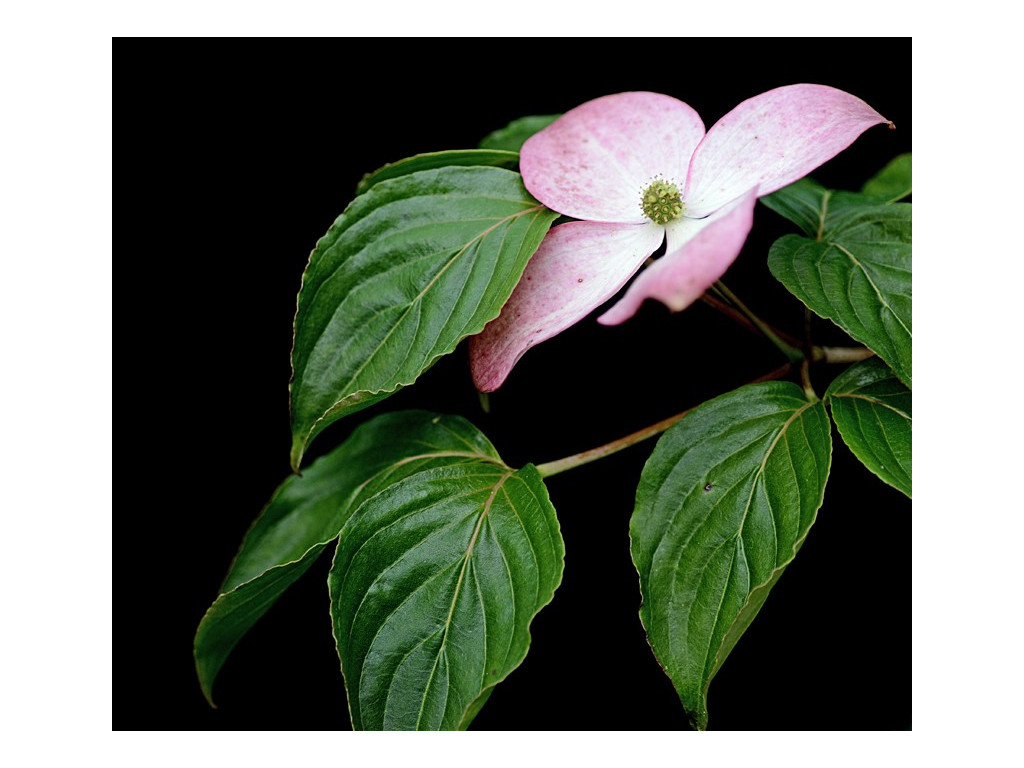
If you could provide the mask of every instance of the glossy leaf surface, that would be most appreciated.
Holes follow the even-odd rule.
[[[877,200],[853,193],[834,193],[806,180],[763,199],[767,205],[797,223],[809,236],[787,235],[776,241],[770,249],[768,263],[771,273],[816,314],[830,319],[884,359],[907,386],[912,386],[912,304],[911,205],[902,203],[878,204]]]
[[[480,142],[480,148],[519,152],[524,142],[534,134],[554,122],[560,115],[550,115],[528,116],[513,121],[506,126],[491,133]]]
[[[912,193],[912,157],[909,152],[896,157],[864,185],[862,192],[867,195],[884,198],[888,202],[893,202],[903,199]]]
[[[556,518],[540,476],[531,465],[517,471],[496,463],[483,461],[426,470],[399,481],[366,501],[343,529],[330,576],[331,607],[353,725],[356,730],[464,729],[496,685],[524,659],[530,640],[529,625],[534,615],[550,601],[561,579],[564,549]]]
[[[910,497],[912,493],[912,393],[893,373],[891,369],[878,359],[872,358],[856,364],[835,379],[829,387],[826,397],[842,439],[867,468],[884,481]]]
[[[556,215],[536,202],[526,191],[518,174],[502,169],[482,167],[447,167],[419,172],[380,182],[354,201],[319,242],[305,271],[296,314],[291,391],[293,444],[292,466],[298,468],[309,441],[330,422],[378,401],[409,384],[441,356],[450,353],[463,338],[479,332],[501,310]]]
[[[639,573],[643,601],[640,614],[653,651],[673,683],[694,728],[705,729],[708,721],[706,698],[710,682],[738,640],[756,616],[774,584],[802,544],[821,505],[831,460],[830,424],[823,403],[808,403],[797,385],[773,382],[747,386],[700,405],[662,436],[643,471],[630,528],[632,557]]]
[[[247,534],[217,598],[201,622],[195,640],[195,658],[201,687],[211,704],[213,682],[234,646],[288,587],[304,573],[339,532],[357,505],[388,483],[433,466],[449,466],[461,462],[499,461],[494,449],[482,434],[461,418],[411,411],[380,416],[358,428],[343,444],[305,469],[302,475],[289,477],[279,488]]]
[[[504,168],[512,168],[518,163],[519,157],[516,151],[472,149],[445,151],[419,154],[384,166],[371,173],[366,174],[357,186],[357,194],[361,194],[379,182],[421,171],[453,166],[490,166]]]

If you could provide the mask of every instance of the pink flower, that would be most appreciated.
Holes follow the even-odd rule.
[[[523,144],[520,165],[525,186],[545,206],[578,220],[552,228],[528,264],[522,278],[500,315],[469,343],[474,382],[480,391],[496,390],[526,350],[573,325],[618,292],[667,238],[666,254],[641,273],[615,305],[597,319],[605,325],[618,324],[633,316],[646,298],[655,298],[678,312],[700,297],[733,263],[751,229],[755,199],[794,182],[848,147],[866,128],[888,121],[859,98],[829,86],[802,84],[773,89],[741,103],[706,132],[700,117],[690,106],[672,97],[648,92],[630,92],[601,97],[573,109]]]

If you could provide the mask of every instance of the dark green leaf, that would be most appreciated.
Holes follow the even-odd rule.
[[[896,157],[881,171],[864,185],[862,192],[868,195],[883,198],[889,202],[895,202],[911,194],[912,190],[912,157],[911,153],[906,153]]]
[[[912,393],[893,373],[889,367],[875,357],[855,364],[833,381],[826,394],[835,422],[844,441],[865,466],[883,480],[910,497],[912,493]]]
[[[912,290],[911,267],[911,205],[900,203],[885,205],[856,205],[852,193],[844,198],[843,214],[825,224],[819,240],[789,234],[776,241],[769,251],[768,265],[773,275],[814,312],[833,321],[853,337],[873,350],[889,364],[903,382],[912,387]],[[825,220],[830,198],[826,193],[819,216]]]
[[[513,121],[503,128],[492,132],[479,143],[482,149],[505,150],[519,152],[524,142],[531,136],[549,125],[561,115],[528,116]]]
[[[453,166],[488,166],[506,168],[513,168],[518,162],[519,156],[517,151],[473,149],[446,151],[420,154],[386,165],[371,173],[366,174],[357,186],[357,194],[361,194],[379,182],[421,171]]]
[[[829,190],[809,178],[804,178],[772,194],[759,199],[767,207],[796,224],[812,239],[819,240],[840,226],[845,217],[871,206],[883,205],[890,202],[884,198],[872,197],[859,193]]]
[[[359,503],[387,484],[429,467],[467,462],[500,462],[490,442],[464,419],[411,411],[383,415],[357,428],[346,442],[308,467],[301,476],[292,476],[280,486],[247,535],[215,602],[204,617],[197,632],[194,651],[200,683],[206,697],[212,702],[212,688],[216,675],[234,646],[283,592],[309,568],[328,543],[334,539]]]
[[[761,203],[798,226],[810,237],[815,238],[823,231],[827,209],[824,201],[831,192],[810,178],[806,177],[770,195],[760,198]]]
[[[792,383],[771,382],[744,387],[699,406],[663,435],[643,470],[630,527],[632,556],[640,577],[642,598],[641,617],[654,653],[673,682],[694,728],[705,729],[708,716],[706,702],[708,685],[744,631],[753,620],[775,582],[801,546],[821,505],[831,459],[830,425],[823,403],[808,403],[800,389]]]
[[[524,188],[519,174],[502,169],[479,167],[448,167],[410,174],[376,184],[348,207],[317,245],[304,274],[295,325],[291,392],[293,440],[292,465],[297,468],[311,439],[331,422],[380,400],[411,383],[441,356],[450,353],[464,337],[477,333],[499,313],[556,215],[534,200]]]
[[[364,503],[343,528],[329,580],[334,629],[345,678],[353,727],[358,730],[465,729],[495,684],[504,679],[525,657],[530,641],[529,625],[534,615],[551,600],[562,576],[564,550],[558,523],[539,474],[531,465],[517,471],[487,461],[425,470],[391,485]]]

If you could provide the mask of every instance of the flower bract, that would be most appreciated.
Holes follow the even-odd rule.
[[[723,275],[738,255],[751,228],[756,199],[796,181],[846,148],[867,128],[888,121],[859,98],[830,86],[803,84],[777,88],[742,102],[707,131],[695,109],[672,97],[647,91],[608,95],[578,106],[526,141],[521,150],[520,168],[525,186],[545,206],[575,220],[552,228],[530,262],[502,313],[469,342],[474,382],[480,391],[495,391],[527,349],[567,329],[619,292],[664,242],[666,254],[644,269],[615,304],[597,319],[610,326],[631,318],[646,298],[658,299],[675,312],[686,308]]]

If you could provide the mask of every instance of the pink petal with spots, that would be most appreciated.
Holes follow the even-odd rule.
[[[667,253],[640,274],[620,300],[607,312],[597,319],[604,325],[617,325],[632,317],[646,298],[658,299],[674,311],[681,311],[697,299],[716,281],[722,276],[738,255],[752,226],[754,208],[759,191],[753,189],[732,204],[724,207],[712,217],[691,222],[684,221],[668,230]]]
[[[628,92],[598,98],[573,109],[528,140],[521,149],[520,168],[527,189],[544,205],[565,215],[584,220],[619,223],[641,223],[647,221],[640,208],[640,197],[655,176],[660,176],[682,189],[692,153],[704,135],[704,126],[698,114],[688,105],[674,98],[650,92]]]
[[[660,245],[664,235],[664,229],[652,223],[641,225],[620,225],[586,222],[572,222],[552,228],[528,264],[524,274],[498,318],[489,323],[481,333],[470,339],[469,350],[473,379],[479,391],[488,392],[498,388],[528,348],[555,335],[576,323],[616,293]]]
[[[691,162],[684,197],[687,215],[705,216],[754,187],[758,187],[761,195],[766,195],[801,178],[846,148],[866,129],[888,121],[860,99],[845,92],[828,86],[801,84],[778,88],[744,101],[713,126],[695,151]]]

